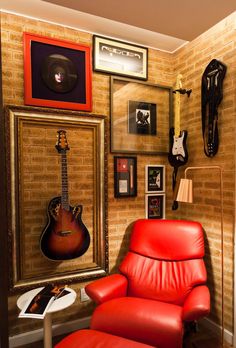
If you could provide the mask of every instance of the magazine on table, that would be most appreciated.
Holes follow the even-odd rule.
[[[50,284],[46,286],[41,290],[41,291],[32,298],[29,299],[25,304],[20,313],[18,317],[32,318],[43,319],[52,303],[57,299],[70,293],[66,288],[65,286],[61,286]]]

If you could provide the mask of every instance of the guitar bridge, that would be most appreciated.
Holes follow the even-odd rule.
[[[72,232],[71,230],[62,230],[64,231],[60,231],[58,234],[63,237],[65,237],[73,233]]]

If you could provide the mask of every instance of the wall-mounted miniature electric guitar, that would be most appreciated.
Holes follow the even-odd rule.
[[[168,157],[170,165],[174,167],[178,167],[187,163],[188,159],[188,154],[186,144],[187,135],[187,131],[185,130],[181,131],[180,128],[180,97],[182,88],[182,84],[181,81],[182,75],[179,74],[177,77],[176,84],[176,88],[174,91],[175,95],[174,102],[174,125],[175,126],[170,129],[170,149]]]
[[[188,155],[186,143],[187,135],[187,130],[180,131],[180,100],[181,94],[186,94],[189,96],[192,90],[187,90],[182,88],[182,84],[181,80],[182,76],[180,73],[177,77],[175,89],[172,93],[175,93],[174,104],[174,126],[170,130],[169,136],[170,144],[170,148],[168,156],[169,163],[174,167],[172,178],[172,187],[174,192],[176,182],[177,172],[179,167],[186,164],[188,160]],[[173,201],[172,210],[176,210],[178,207],[177,201]]]
[[[69,148],[66,137],[66,133],[63,129],[58,132],[58,140],[56,146],[56,148],[61,156],[61,162],[62,194],[60,197],[54,197],[50,202],[48,206],[48,222],[41,235],[40,242],[41,251],[48,259],[58,261],[74,259],[84,254],[87,250],[90,244],[90,236],[88,231],[81,218],[82,212],[82,205],[77,205],[73,207],[69,205],[68,186],[67,163],[67,152]]]

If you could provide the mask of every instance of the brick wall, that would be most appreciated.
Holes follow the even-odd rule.
[[[233,269],[234,195],[235,155],[234,144],[235,128],[234,124],[235,108],[236,65],[235,60],[235,41],[236,35],[233,25],[234,17],[231,16],[174,54],[149,49],[149,82],[169,86],[174,84],[177,73],[183,73],[183,87],[194,89],[190,98],[183,96],[181,100],[181,128],[188,130],[189,165],[208,165],[215,164],[224,166],[224,243],[226,259],[225,265],[225,321],[228,329],[232,331],[233,301]],[[166,156],[149,156],[137,155],[138,171],[138,196],[134,198],[115,199],[113,189],[113,154],[108,155],[108,213],[109,255],[110,271],[114,272],[126,251],[130,230],[131,223],[138,218],[145,217],[144,191],[145,175],[145,164],[166,164],[167,218],[182,218],[198,220],[203,223],[207,242],[206,247],[209,282],[212,294],[212,309],[211,318],[218,322],[220,317],[220,246],[219,235],[220,231],[219,218],[219,181],[216,173],[204,172],[196,173],[197,184],[195,188],[196,203],[191,207],[181,203],[179,210],[172,212],[171,207],[172,202],[171,181],[172,168],[168,164]],[[23,54],[22,35],[25,31],[51,37],[68,40],[92,46],[92,38],[90,34],[59,26],[17,16],[3,13],[1,33],[2,38],[3,80],[3,96],[4,104],[24,105],[24,98]],[[228,67],[224,83],[224,98],[219,110],[220,148],[218,154],[211,160],[204,155],[201,134],[201,104],[200,93],[202,72],[213,57],[222,60]],[[93,113],[103,114],[109,119],[110,96],[109,91],[109,75],[93,73],[92,77],[93,85]],[[17,320],[16,296],[9,296],[9,307],[10,335],[34,329],[42,325],[37,321]],[[85,303],[81,304],[78,297],[75,305],[67,309],[66,321],[77,319],[91,313],[94,305]],[[54,319],[56,323],[65,321],[65,314],[56,313]],[[72,284],[77,292],[84,284]]]
[[[235,116],[236,62],[235,58],[236,48],[235,14],[230,16],[194,40],[174,54],[175,64],[175,72],[183,74],[183,85],[194,90],[189,98],[182,98],[181,111],[181,119],[182,129],[187,129],[188,133],[189,165],[193,166],[206,165],[220,165],[223,170],[223,178],[224,246],[225,265],[224,270],[224,318],[226,327],[232,331],[233,315],[233,256],[234,222],[235,180]],[[211,291],[212,301],[211,319],[218,322],[221,314],[221,266],[220,259],[221,255],[220,234],[220,205],[219,172],[212,170],[189,171],[190,176],[194,176],[194,190],[195,202],[193,206],[182,203],[180,206],[181,216],[187,219],[194,219],[202,223],[205,231],[206,243],[206,261],[208,268],[208,280]],[[213,59],[218,59],[227,66],[227,72],[224,80],[223,91],[224,96],[218,111],[220,144],[218,153],[215,157],[209,158],[204,155],[201,128],[201,77],[207,65]]]

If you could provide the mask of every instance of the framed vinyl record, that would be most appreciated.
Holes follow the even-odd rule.
[[[25,104],[30,105],[52,107],[76,110],[91,111],[92,107],[91,84],[91,51],[89,46],[81,45],[71,42],[50,38],[28,33],[24,33],[24,63],[25,85]]]

